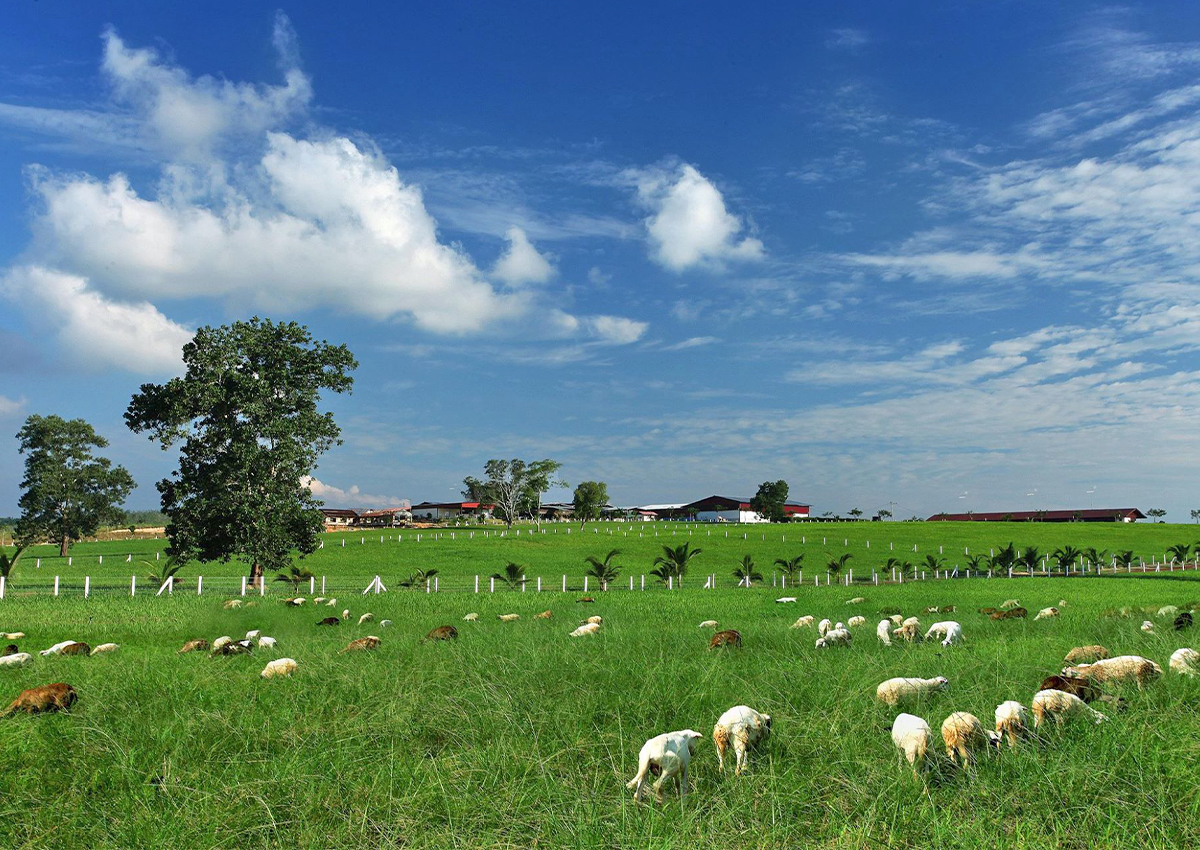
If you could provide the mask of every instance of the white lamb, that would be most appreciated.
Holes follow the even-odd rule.
[[[23,666],[33,659],[29,653],[19,652],[8,656],[0,657],[0,668],[15,668]]]
[[[466,615],[462,618],[464,621],[471,622],[476,622],[479,618],[479,614],[475,612],[471,612]]]
[[[1016,748],[1018,738],[1029,738],[1028,715],[1026,708],[1020,703],[1014,700],[1009,700],[1000,704],[995,711],[995,732],[1008,738],[1009,748]]]
[[[634,802],[640,802],[645,786],[646,777],[652,766],[657,766],[662,773],[652,786],[658,802],[663,802],[662,786],[669,779],[674,779],[682,798],[686,796],[688,767],[696,746],[703,736],[694,730],[687,729],[662,734],[647,740],[639,752],[639,762],[637,774],[626,786],[634,792]]]
[[[819,635],[823,636],[833,627],[832,622],[827,618],[823,618],[817,625]]]
[[[591,635],[596,633],[601,629],[600,624],[594,623],[585,623],[574,630],[570,634],[571,637],[577,637]]]
[[[816,640],[815,645],[817,649],[833,646],[850,646],[852,643],[852,636],[850,632],[844,629],[832,629],[828,631],[821,637]]]
[[[811,615],[806,615],[797,619],[790,628],[794,629],[808,627],[812,626],[814,622],[814,617]]]
[[[261,630],[255,629],[247,632],[245,636],[246,639],[255,640],[260,636]]]
[[[25,637],[25,633],[20,631],[10,632],[4,634],[4,638],[8,640],[17,640],[21,639]]]
[[[797,601],[797,597],[786,596],[775,599],[776,603],[793,603]]]
[[[1038,691],[1034,697],[1031,705],[1034,716],[1034,729],[1040,728],[1046,721],[1053,719],[1060,727],[1064,721],[1079,716],[1087,717],[1097,724],[1106,721],[1107,717],[1091,708],[1079,697],[1061,690],[1050,689]]]
[[[845,604],[860,604],[865,601],[864,597],[858,596],[860,597],[855,597],[846,601]]]
[[[963,639],[963,634],[961,625],[955,621],[944,621],[935,623],[929,628],[924,637],[924,640],[941,637],[943,646],[950,646],[956,644],[961,643]]]
[[[498,619],[502,622],[512,622],[518,620],[520,617],[520,615],[515,613],[506,614],[498,615]]]
[[[887,646],[891,646],[892,644],[890,635],[891,621],[887,619],[883,619],[879,623],[876,630],[877,636],[880,642]]]
[[[1171,655],[1169,661],[1169,669],[1177,674],[1192,677],[1200,673],[1200,653],[1190,648],[1179,648]]]
[[[890,622],[894,625],[898,627],[902,625],[904,618],[899,614],[894,614],[889,617]]]
[[[257,644],[259,648],[276,648],[277,642],[275,638],[267,636],[260,636],[257,640]]]
[[[699,626],[699,628],[716,628],[718,625],[718,621],[714,620],[704,620]]]
[[[857,615],[850,618],[847,625],[851,628],[856,628],[866,624],[866,617]]]
[[[212,652],[215,653],[220,650],[224,646],[233,642],[232,638],[227,635],[216,638],[212,643],[211,648]]]
[[[296,660],[289,658],[280,658],[269,662],[264,668],[261,674],[262,678],[267,679],[277,677],[290,677],[296,670],[298,666]]]
[[[1035,616],[1034,619],[1039,620],[1051,618],[1059,616],[1059,609],[1055,607],[1049,607],[1041,609]]]
[[[119,645],[115,643],[104,643],[93,648],[90,654],[92,656],[114,652],[119,649]]]
[[[1141,624],[1141,630],[1145,633],[1154,633],[1154,625],[1152,621],[1146,620]]]
[[[45,650],[41,651],[40,655],[45,656],[58,655],[66,647],[77,642],[73,640],[69,640],[65,641],[62,641]]]
[[[977,752],[981,750],[986,751],[1000,742],[1002,736],[991,730],[985,730],[980,720],[974,715],[968,712],[954,712],[946,718],[941,727],[941,733],[949,757],[952,762],[960,761],[964,767],[973,761]]]
[[[1166,605],[1157,610],[1156,616],[1160,618],[1172,618],[1172,619],[1178,615],[1180,609],[1174,605]]]
[[[747,706],[739,705],[728,710],[721,715],[713,729],[713,738],[719,761],[719,771],[724,772],[724,755],[728,746],[732,743],[735,755],[735,775],[740,775],[744,768],[747,760],[747,748],[767,738],[771,731],[771,715],[762,714]]]
[[[331,598],[324,603],[326,607],[336,607],[337,602],[337,598]]]
[[[913,677],[895,677],[884,681],[877,686],[876,695],[877,699],[892,707],[905,700],[947,690],[949,685],[949,679],[941,676],[928,679]]]
[[[372,621],[374,617],[373,613],[368,612],[361,615],[358,621],[358,625],[362,625],[367,622]]]
[[[342,612],[340,619],[344,621],[349,619],[350,615],[350,610],[346,607]]]
[[[891,732],[893,742],[897,749],[902,760],[906,759],[912,768],[915,777],[919,778],[918,770],[924,768],[933,738],[931,729],[925,719],[906,713],[900,713],[894,720]]]

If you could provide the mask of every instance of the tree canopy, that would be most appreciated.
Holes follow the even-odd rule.
[[[19,502],[22,514],[16,525],[15,536],[25,545],[49,539],[59,544],[61,555],[65,557],[72,542],[96,532],[101,525],[121,522],[125,516],[120,506],[136,486],[131,475],[122,466],[114,466],[109,459],[94,454],[93,449],[108,447],[108,441],[96,433],[92,426],[82,419],[66,420],[56,415],[31,415],[17,434],[20,454],[25,455],[25,470],[21,485],[23,492]]]
[[[179,466],[169,477],[157,483],[163,511],[167,516],[168,555],[176,560],[227,561],[236,556],[251,565],[251,578],[258,584],[265,570],[288,571],[295,550],[302,556],[316,550],[323,523],[320,506],[306,485],[320,455],[340,441],[340,430],[330,413],[317,410],[321,391],[350,392],[357,363],[347,347],[314,340],[305,326],[256,318],[226,326],[201,328],[183,350],[185,374],[162,385],[144,384],[133,398],[124,417],[133,432],[146,432],[165,449],[180,444]]]
[[[523,515],[531,515],[540,526],[541,495],[554,486],[566,486],[566,482],[552,480],[563,464],[549,459],[529,462],[515,458],[511,460],[496,459],[488,460],[485,466],[485,480],[468,475],[464,480],[463,497],[473,501],[495,504],[496,514],[511,527],[514,521]]]
[[[594,521],[599,519],[604,508],[608,502],[607,484],[603,482],[585,481],[575,487],[573,499],[574,517],[580,521],[580,528],[584,526],[587,521]]]
[[[784,506],[787,500],[789,490],[787,482],[782,479],[774,482],[768,481],[759,485],[756,495],[752,498],[750,503],[751,509],[773,522],[783,521],[786,517]]]

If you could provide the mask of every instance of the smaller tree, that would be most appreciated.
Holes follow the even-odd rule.
[[[607,486],[604,482],[586,481],[579,484],[574,490],[573,505],[575,518],[579,519],[581,529],[589,520],[594,521],[599,519],[603,510],[607,506],[608,500]]]
[[[780,572],[790,580],[802,569],[804,558],[804,554],[799,554],[789,559],[781,558],[775,559],[774,565],[779,568]]]
[[[426,570],[418,569],[406,579],[399,582],[400,586],[409,589],[423,589],[431,579],[438,574],[438,569],[432,569]]]
[[[1173,561],[1177,560],[1181,562],[1185,562],[1192,551],[1192,547],[1190,543],[1183,543],[1169,546],[1166,551],[1171,557]]]
[[[1023,566],[1032,574],[1036,569],[1042,556],[1036,546],[1028,546],[1021,554],[1017,562]]]
[[[757,569],[752,556],[747,554],[742,558],[733,571],[733,576],[738,579],[738,584],[745,584],[748,586],[755,581],[764,581],[763,576]]]
[[[789,487],[783,479],[774,482],[768,481],[759,485],[756,495],[750,500],[750,508],[771,522],[780,522],[786,519],[785,505],[788,497]]]
[[[496,579],[506,583],[510,589],[516,589],[525,582],[525,566],[511,561],[506,563],[503,569],[503,573],[496,573],[491,576],[492,579]]]
[[[848,512],[856,520],[863,515],[863,511],[859,508],[855,507]]]
[[[690,542],[686,542],[677,547],[663,546],[663,553],[654,560],[655,569],[651,570],[651,574],[655,576],[664,583],[671,578],[680,578],[685,576],[690,563],[703,551],[699,548],[692,548]]]
[[[1108,562],[1109,558],[1109,552],[1105,549],[1098,549],[1095,547],[1088,547],[1083,550],[1083,554],[1085,559],[1094,566],[1100,566]]]
[[[1200,509],[1193,509],[1189,512],[1191,517],[1195,522],[1200,523]]]
[[[852,557],[852,553],[845,553],[836,557],[830,557],[827,563],[827,570],[835,576],[840,575],[845,568],[848,562]]]
[[[7,583],[12,580],[13,572],[17,562],[26,547],[18,545],[11,556],[0,552],[0,577],[4,577]]]
[[[978,571],[983,568],[986,568],[986,557],[980,554],[976,554],[966,556],[966,564],[968,569]]]
[[[276,575],[275,580],[291,584],[293,593],[297,592],[300,586],[305,582],[313,578],[313,573],[306,568],[302,568],[296,565],[291,565],[287,571],[280,572]]]
[[[1161,508],[1151,508],[1146,511],[1147,516],[1153,519],[1160,519],[1166,515],[1167,511]]]
[[[1129,569],[1136,559],[1133,550],[1125,550],[1114,553],[1114,563],[1118,568]]]
[[[146,576],[146,581],[159,589],[172,578],[177,575],[183,564],[169,557],[164,561],[156,563],[145,560],[140,561],[150,570]]]
[[[1055,562],[1058,567],[1063,570],[1064,575],[1069,575],[1069,570],[1071,566],[1079,561],[1082,556],[1082,552],[1074,546],[1068,545],[1054,549],[1050,556]]]
[[[878,514],[881,520],[887,520],[892,518],[893,514],[890,510],[885,509],[879,509]]]
[[[939,571],[943,568],[944,564],[943,560],[931,554],[927,554],[922,565],[929,571]]]
[[[622,567],[614,562],[615,558],[621,554],[620,549],[612,549],[601,559],[594,556],[587,556],[584,561],[590,566],[586,574],[599,580],[603,590],[607,590],[608,583],[617,578]]]

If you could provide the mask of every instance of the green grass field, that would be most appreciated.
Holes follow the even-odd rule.
[[[81,696],[71,715],[10,718],[0,723],[0,847],[796,847],[1187,847],[1200,840],[1200,802],[1195,795],[1200,685],[1171,674],[1144,692],[1121,690],[1131,704],[1106,725],[1073,727],[1046,746],[1029,746],[925,786],[899,765],[887,731],[895,713],[874,702],[874,686],[892,675],[949,676],[951,691],[909,708],[937,728],[952,710],[972,711],[989,724],[996,704],[1010,698],[1026,703],[1071,646],[1096,643],[1166,663],[1171,651],[1196,639],[1160,620],[1155,636],[1138,630],[1143,617],[1105,617],[1117,606],[1191,605],[1200,599],[1192,571],[1154,576],[929,581],[877,587],[803,587],[795,604],[776,605],[771,587],[734,588],[730,562],[748,550],[763,564],[796,547],[789,527],[787,545],[769,533],[766,542],[704,536],[699,571],[719,571],[723,588],[601,592],[592,606],[555,592],[339,594],[354,620],[366,610],[395,622],[320,628],[313,623],[331,610],[282,606],[280,585],[255,607],[224,611],[221,594],[176,592],[173,597],[22,593],[33,571],[25,563],[0,611],[0,630],[27,632],[17,643],[36,657],[27,668],[0,671],[0,699],[45,682],[69,681]],[[317,574],[367,576],[434,566],[461,583],[511,558],[550,578],[608,544],[590,533],[568,536],[479,539],[330,545],[311,560]],[[687,803],[636,806],[623,784],[635,773],[638,748],[654,733],[689,727],[702,732]],[[743,777],[719,776],[709,734],[719,713],[742,702],[774,716],[774,734]],[[958,604],[966,644],[881,647],[873,634],[879,609],[897,607],[909,615],[933,604]],[[225,659],[175,653],[186,638],[243,634],[254,627],[279,640],[278,651]],[[868,617],[851,648],[816,651],[814,630],[787,628],[802,613],[845,620],[856,612]],[[974,610],[1016,596],[1032,611],[1066,600],[1061,618],[994,623]],[[1145,552],[1188,539],[1187,527],[1092,528],[1081,531],[1132,532],[1129,547]],[[41,658],[36,651],[66,638],[122,644],[112,656]],[[701,619],[743,631],[744,649],[709,653]],[[115,562],[121,543],[78,547],[77,560],[114,546],[97,576],[128,579],[128,564]],[[262,665],[275,656],[293,656],[301,666],[291,680],[261,680]],[[659,536],[626,543],[632,570],[647,570]],[[1046,540],[1012,534],[1016,543],[1117,546],[1084,534]],[[350,639],[371,633],[384,640],[375,654],[338,655]],[[815,528],[862,545],[881,525]],[[572,640],[566,633],[591,613],[606,618],[598,636]],[[430,627],[458,625],[457,643],[419,643]],[[913,534],[928,533],[923,527],[895,524],[897,550]],[[499,623],[497,613],[521,613],[517,623]],[[1075,535],[1079,526],[1033,530]],[[480,612],[480,623],[461,622],[468,610]],[[532,620],[544,608],[555,612],[552,621]]]

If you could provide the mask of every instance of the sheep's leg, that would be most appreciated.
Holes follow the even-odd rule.
[[[635,802],[640,802],[644,793],[645,777],[649,769],[649,759],[643,759],[639,761],[638,770],[634,778],[627,784],[627,788],[632,789],[634,793],[634,798]]]
[[[741,774],[745,767],[747,759],[747,744],[744,733],[735,734],[734,743],[734,747],[736,758],[735,776]]]
[[[714,744],[717,752],[719,764],[719,772],[724,773],[724,756],[728,743],[728,730],[720,728],[714,731]]]
[[[681,800],[686,798],[688,789],[688,766],[685,762],[681,768],[680,773],[677,778],[677,782],[679,783],[679,793]]]
[[[656,800],[660,805],[664,802],[664,797],[662,789],[663,784],[670,776],[665,768],[657,780],[651,786],[655,794]]]

